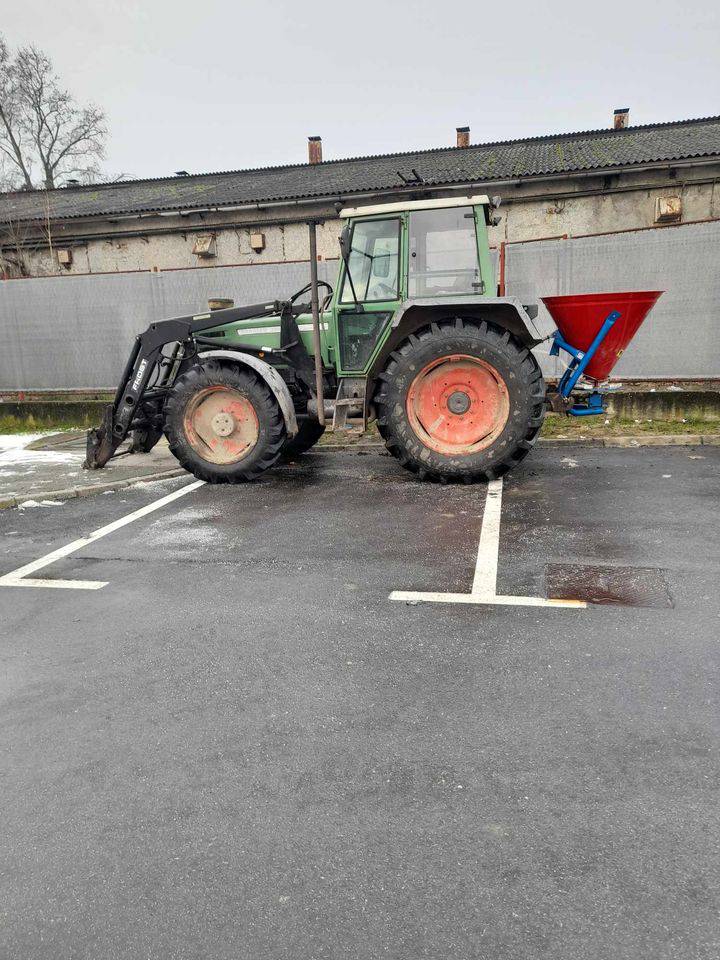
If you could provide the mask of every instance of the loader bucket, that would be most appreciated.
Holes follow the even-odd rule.
[[[599,381],[606,380],[619,359],[663,291],[637,291],[546,297],[541,298],[556,324],[563,338],[576,349],[585,351],[589,348],[609,314],[615,311],[621,315],[600,344],[584,371],[586,377]]]
[[[102,422],[98,427],[88,431],[86,443],[86,458],[83,464],[84,469],[100,469],[111,459],[117,445],[113,443],[113,404],[105,407]]]

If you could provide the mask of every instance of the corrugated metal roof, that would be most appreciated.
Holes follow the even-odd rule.
[[[248,204],[344,197],[404,188],[415,170],[426,186],[437,187],[578,172],[708,157],[720,157],[720,117],[707,118],[624,128],[620,130],[606,129],[492,143],[326,161],[319,164],[303,164],[132,181],[82,187],[0,194],[0,222],[79,218],[212,208]]]

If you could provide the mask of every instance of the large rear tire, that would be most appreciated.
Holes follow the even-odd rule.
[[[274,395],[262,379],[251,370],[229,363],[208,360],[189,369],[176,381],[166,403],[164,425],[171,451],[183,467],[200,479],[213,483],[237,483],[255,480],[278,461],[286,436],[284,418]]]
[[[378,427],[389,451],[409,470],[426,480],[471,482],[488,481],[504,474],[522,460],[534,446],[545,416],[545,389],[542,374],[533,354],[507,331],[489,322],[457,318],[433,323],[409,336],[390,356],[383,372],[379,375],[374,396]]]
[[[303,420],[299,420],[299,427],[298,432],[294,437],[287,439],[283,447],[281,455],[283,459],[292,459],[306,452],[316,444],[325,432],[325,427],[320,425],[318,421],[308,418]]]

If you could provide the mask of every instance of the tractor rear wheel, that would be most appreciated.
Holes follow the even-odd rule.
[[[410,335],[389,357],[384,370],[378,377],[374,398],[378,427],[389,451],[409,470],[427,480],[475,482],[498,478],[522,460],[534,445],[545,415],[545,389],[542,375],[533,354],[508,332],[491,323],[461,318],[436,322]]]
[[[183,467],[199,478],[212,483],[237,483],[254,480],[278,461],[286,435],[285,425],[281,410],[271,390],[254,371],[214,360],[209,360],[188,369],[174,384],[166,402],[164,427],[171,451]]]
[[[286,440],[282,450],[282,459],[291,459],[306,452],[315,445],[325,432],[325,427],[320,425],[318,421],[310,418],[307,418],[298,422],[299,429],[297,434],[293,437]]]

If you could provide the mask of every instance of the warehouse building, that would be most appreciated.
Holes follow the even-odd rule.
[[[457,129],[455,146],[417,152],[325,161],[320,137],[308,138],[308,163],[262,169],[190,175],[181,170],[173,177],[0,195],[0,393],[30,390],[82,390],[115,387],[133,337],[159,318],[184,315],[205,309],[209,297],[229,297],[237,303],[255,303],[290,295],[308,282],[308,219],[318,222],[319,278],[336,281],[340,207],[485,193],[502,199],[490,236],[500,292],[540,305],[539,321],[548,321],[540,298],[554,294],[646,289],[665,291],[654,311],[614,370],[619,379],[720,379],[720,269],[720,117],[629,127],[627,110],[620,110],[607,129],[472,146],[468,128]],[[558,375],[559,367],[541,343],[536,352],[546,374]]]
[[[472,145],[469,127],[457,128],[455,146],[407,153],[323,161],[321,138],[308,138],[308,163],[260,169],[190,175],[181,170],[173,177],[88,186],[69,185],[53,191],[32,191],[0,195],[0,267],[4,277],[29,277],[293,262],[307,259],[307,218],[320,219],[319,254],[324,259],[337,257],[338,209],[344,205],[483,192],[502,197],[500,220],[490,239],[496,245],[555,237],[573,237],[713,220],[720,216],[720,117],[631,127],[626,110],[618,110],[609,129]]]

